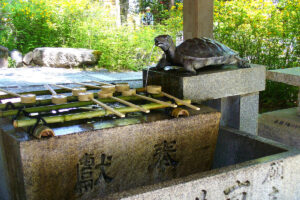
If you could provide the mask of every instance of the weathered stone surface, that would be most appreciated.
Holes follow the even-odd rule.
[[[235,66],[227,66],[214,68],[210,67],[199,71],[197,75],[193,76],[180,72],[172,70],[166,71],[156,71],[153,69],[149,69],[148,80],[148,85],[154,84],[157,85],[161,85],[163,90],[164,91],[180,98],[185,98],[190,99],[196,102],[200,102],[206,100],[222,98],[232,96],[249,94],[261,91],[265,89],[265,67],[260,65],[251,65],[251,68],[247,68],[239,69]],[[143,74],[144,83],[145,83],[147,71],[144,69]]]
[[[30,65],[31,61],[32,63],[33,57],[33,52],[31,51],[27,53],[23,58],[23,63],[27,65]]]
[[[210,169],[212,165],[212,161],[218,134],[220,114],[212,109],[203,107],[200,112],[192,112],[190,117],[177,119],[167,119],[156,121],[156,116],[165,117],[164,111],[153,113],[141,118],[144,123],[138,123],[136,118],[119,120],[109,123],[105,121],[81,126],[61,128],[54,128],[55,133],[60,136],[39,140],[33,139],[21,130],[14,130],[8,121],[1,120],[1,136],[4,142],[3,147],[6,157],[7,164],[10,170],[6,171],[10,179],[9,184],[14,199],[90,199],[94,197],[102,197],[108,194],[179,177],[183,177],[198,172]],[[64,135],[70,131],[74,132],[79,129],[79,133]],[[139,124],[123,126],[131,121]],[[92,127],[103,129],[91,131]],[[90,131],[81,132],[82,128]]]
[[[259,116],[258,130],[258,134],[263,137],[264,137],[283,143],[287,145],[296,147],[300,148],[300,116],[297,115],[297,108],[289,108],[291,109],[286,109],[265,113]]]
[[[96,58],[93,54],[94,50],[87,49],[65,48],[56,48],[44,47],[42,48],[37,48],[33,50],[33,61],[36,65],[52,67],[74,67],[84,65],[92,65],[97,63],[97,59]]]
[[[199,173],[186,177],[164,182],[165,183],[147,186],[117,194],[108,197],[107,199],[146,200],[151,200],[155,199],[164,200],[186,200],[190,199],[203,200],[241,199],[245,200],[285,199],[294,200],[298,200],[300,196],[300,154],[299,150],[291,149],[286,152],[282,153],[275,148],[277,145],[271,141],[257,136],[248,136],[231,129],[225,128],[221,128],[217,145],[215,159],[222,159],[225,164],[218,166],[222,168],[212,170],[208,172]],[[250,161],[244,162],[250,159],[255,159]],[[239,161],[244,163],[236,164]],[[223,147],[218,150],[219,146]]]
[[[10,50],[10,55],[11,59],[15,61],[16,67],[22,67],[23,65],[23,56],[21,52],[17,50],[12,50],[11,52]]]
[[[266,78],[269,80],[270,80],[283,83],[290,84],[288,85],[300,86],[300,67],[296,67],[294,68],[290,68],[273,70],[269,70],[268,69]]]
[[[8,52],[9,52],[7,48],[3,46],[0,45],[0,68],[4,67],[8,67]]]

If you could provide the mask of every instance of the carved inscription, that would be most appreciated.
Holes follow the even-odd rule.
[[[200,196],[201,197],[196,197],[195,200],[207,200],[206,195],[207,197],[207,191],[206,190],[202,190]]]
[[[289,122],[281,120],[276,120],[275,119],[274,124],[278,124],[279,125],[288,127],[298,129],[300,129],[300,126],[296,124],[293,124]]]
[[[250,185],[250,181],[241,182],[238,180],[237,180],[235,185],[229,187],[223,191],[226,200],[245,200],[247,199],[247,195],[248,189]]]
[[[77,165],[77,182],[75,190],[78,193],[82,194],[93,190],[95,185],[96,185],[100,184],[103,180],[104,183],[109,183],[114,179],[106,173],[106,168],[110,166],[111,164],[112,156],[106,156],[105,154],[101,154],[100,160],[100,164],[96,164],[94,154],[90,154],[86,153],[84,155],[79,161]]]
[[[99,170],[99,175],[95,183],[96,185],[100,183],[102,180],[106,183],[110,183],[111,182],[113,178],[107,175],[105,171],[106,168],[110,166],[111,166],[111,164],[112,156],[106,156],[105,154],[101,154],[101,160],[100,164],[96,165],[96,167],[95,168]]]
[[[272,200],[277,200],[278,198],[279,191],[276,187],[272,187],[272,190],[269,194],[269,199]]]
[[[79,162],[77,165],[77,180],[76,191],[79,193],[84,193],[92,190],[94,186],[93,173],[94,173],[95,159],[93,154],[88,154],[86,153],[79,161]]]
[[[149,167],[149,168],[153,168],[153,167],[157,169],[161,172],[165,172],[167,168],[174,168],[176,167],[178,163],[173,157],[175,157],[176,149],[176,141],[167,142],[166,140],[161,143],[155,145],[154,147],[155,151],[153,155],[154,160],[154,164],[150,166]]]
[[[281,179],[285,178],[284,177],[283,174],[284,170],[283,165],[283,161],[277,161],[279,162],[274,162],[270,164],[270,167],[262,183],[263,184],[280,178]]]

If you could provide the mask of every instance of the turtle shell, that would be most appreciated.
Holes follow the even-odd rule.
[[[204,37],[200,38],[188,39],[180,45],[176,47],[176,53],[177,55],[186,56],[190,58],[192,57],[197,58],[205,58],[220,57],[224,56],[226,57],[230,56],[237,55],[237,52],[236,52],[223,44],[220,43],[214,40],[207,38]]]

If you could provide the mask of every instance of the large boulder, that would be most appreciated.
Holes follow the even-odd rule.
[[[70,67],[75,67],[85,65],[93,65],[97,63],[97,59],[95,55],[93,54],[94,50],[87,49],[65,48],[56,48],[44,47],[42,48],[37,48],[33,50],[33,56],[32,60],[36,65],[52,67],[61,67],[65,68]]]
[[[31,51],[27,53],[23,58],[23,63],[26,65],[30,65],[33,59],[33,52]]]
[[[9,52],[11,53],[9,53],[12,60],[15,61],[16,67],[22,67],[23,65],[23,56],[21,52],[15,49],[11,51]]]
[[[5,47],[0,45],[0,68],[4,67],[8,67],[8,52],[9,52],[8,48]]]

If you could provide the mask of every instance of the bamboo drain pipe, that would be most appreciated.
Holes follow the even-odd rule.
[[[22,95],[12,92],[5,90],[0,88],[0,92],[1,91],[14,96],[16,97],[20,97],[21,99],[21,103],[28,104],[35,103],[36,101],[36,95],[34,94],[30,94]]]

